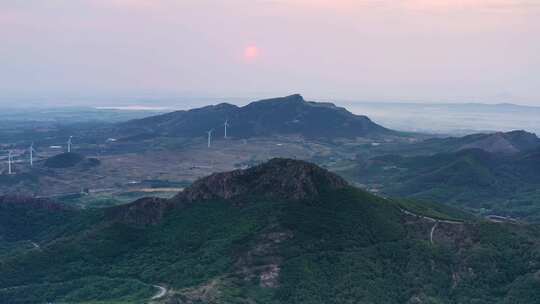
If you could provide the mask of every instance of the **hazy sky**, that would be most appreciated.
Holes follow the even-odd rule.
[[[312,99],[323,98],[374,101],[471,102],[506,102],[540,105],[540,0],[168,0],[0,0],[0,104],[12,99],[35,99],[60,102],[113,101],[138,97],[171,98],[186,96],[213,97],[232,96],[253,98],[300,93]]]

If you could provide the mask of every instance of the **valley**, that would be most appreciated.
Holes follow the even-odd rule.
[[[276,157],[308,160],[339,174],[358,187],[385,197],[406,197],[449,204],[482,216],[497,216],[535,222],[540,221],[540,204],[538,191],[537,154],[540,148],[540,141],[536,135],[522,131],[475,134],[459,137],[399,132],[381,127],[364,116],[358,116],[329,103],[306,102],[299,94],[285,97],[254,102],[243,107],[223,104],[185,111],[181,111],[125,122],[113,120],[90,127],[85,123],[55,126],[54,129],[30,128],[4,147],[14,154],[12,167],[16,174],[8,175],[6,166],[0,176],[0,194],[20,194],[54,199],[70,205],[85,208],[96,208],[124,204],[149,195],[168,199],[199,178],[217,172],[250,167]],[[66,139],[73,135],[73,154],[65,154]],[[30,166],[29,146],[33,143],[34,166]],[[226,120],[229,133],[225,139],[223,124]],[[328,125],[316,123],[322,117],[326,117]],[[210,147],[206,129],[212,130]],[[512,167],[513,174],[504,173]],[[359,125],[348,130],[352,123]],[[256,129],[256,133],[245,133]]]
[[[93,154],[91,146],[82,151],[91,158],[99,160],[99,165],[88,167],[78,165],[65,168],[47,168],[43,159],[54,156],[58,151],[39,152],[34,168],[29,168],[28,163],[21,162],[14,165],[17,175],[6,177],[6,182],[0,185],[3,193],[8,194],[27,193],[40,197],[56,198],[71,197],[84,192],[83,200],[92,200],[101,197],[115,199],[119,202],[127,202],[141,195],[174,193],[199,178],[213,173],[248,167],[274,157],[280,157],[319,160],[333,166],[341,166],[354,158],[354,154],[346,151],[335,151],[332,144],[308,141],[299,137],[283,136],[284,137],[253,138],[248,140],[230,139],[214,140],[212,147],[208,148],[203,140],[195,140],[176,148],[162,148],[158,144],[165,139],[151,140],[138,144],[141,152],[121,152],[122,148],[116,148],[114,143],[102,146],[99,155]]]
[[[179,111],[159,116],[119,123],[113,122],[89,127],[84,124],[57,127],[53,130],[30,129],[11,144],[3,146],[14,154],[13,170],[16,174],[10,176],[5,168],[0,185],[0,194],[21,194],[51,198],[84,207],[100,207],[125,203],[151,194],[163,197],[167,197],[199,178],[211,173],[249,167],[275,157],[284,157],[311,160],[329,168],[344,169],[351,165],[358,152],[358,147],[372,147],[394,142],[407,142],[415,139],[376,125],[366,117],[354,115],[333,105],[305,102],[299,94],[286,97],[255,102],[242,108],[225,104],[186,111]],[[333,117],[334,131],[316,137],[310,128],[321,115]],[[337,128],[337,124],[349,125],[356,124],[345,136],[338,135],[341,129]],[[224,139],[222,122],[230,118],[229,137]],[[73,154],[66,153],[66,139],[73,135]],[[210,148],[205,135],[206,129],[215,130]],[[246,134],[247,129],[259,130],[257,134]],[[283,119],[294,126],[281,127]],[[316,126],[323,132],[328,132],[328,126]],[[28,149],[32,143],[33,153],[31,157]],[[29,158],[33,157],[34,166],[30,166]],[[269,108],[277,109],[265,116]],[[77,159],[69,164],[68,157]],[[56,159],[57,165],[47,165]],[[253,115],[260,118],[250,120]],[[360,132],[359,137],[353,132]]]

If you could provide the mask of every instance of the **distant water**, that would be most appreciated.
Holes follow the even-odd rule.
[[[540,107],[524,106],[509,104],[498,104],[494,105],[470,103],[466,104],[433,104],[393,103],[343,103],[339,104],[356,114],[367,115],[374,121],[386,127],[403,131],[426,132],[432,133],[461,135],[479,132],[525,130],[540,135]]]

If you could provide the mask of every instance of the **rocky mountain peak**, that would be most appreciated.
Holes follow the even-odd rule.
[[[344,179],[328,171],[308,162],[290,159],[275,158],[263,164],[248,169],[214,174],[196,181],[192,186],[176,196],[173,200],[190,202],[214,199],[240,199],[255,196],[291,200],[313,199],[326,189],[337,189],[346,187],[347,183]]]
[[[185,190],[171,199],[149,198],[144,198],[130,204],[113,207],[108,210],[109,218],[128,224],[145,226],[158,223],[170,210],[183,207],[187,204],[216,199],[224,199],[236,202],[244,202],[253,197],[292,201],[315,199],[324,191],[344,188],[348,186],[347,182],[342,178],[316,165],[303,161],[290,159],[276,158],[248,169],[217,173],[198,180]]]

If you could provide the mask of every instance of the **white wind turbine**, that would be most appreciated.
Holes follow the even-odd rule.
[[[206,132],[208,136],[208,138],[207,145],[209,149],[211,146],[211,140],[212,134],[214,130],[213,129]]]
[[[33,153],[35,152],[34,146],[34,143],[32,143],[29,149],[30,159],[30,166],[33,167],[33,155],[34,157]]]
[[[226,140],[227,136],[227,129],[229,125],[228,120],[228,118],[224,123],[224,137]]]
[[[71,152],[72,140],[73,136],[70,136],[67,143],[67,152],[69,153]]]
[[[12,167],[12,160],[13,162],[12,155],[12,151],[9,151],[8,158],[8,174],[13,174]]]

